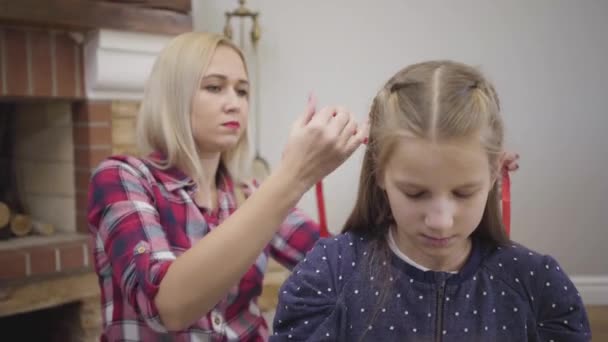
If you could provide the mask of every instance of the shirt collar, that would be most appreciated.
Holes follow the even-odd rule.
[[[170,192],[180,189],[184,189],[187,191],[192,192],[196,191],[197,187],[192,178],[177,167],[173,166],[166,168],[161,167],[166,159],[165,155],[160,152],[157,151],[150,153],[146,159],[156,177],[163,186]],[[233,182],[227,170],[221,162],[218,168],[218,177],[217,181],[218,189],[221,193],[227,192],[232,193],[233,189]]]

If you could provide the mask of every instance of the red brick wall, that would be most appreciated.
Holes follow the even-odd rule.
[[[31,277],[39,277],[51,275],[55,273],[72,272],[87,269],[91,267],[93,262],[88,237],[84,235],[75,238],[68,242],[54,243],[31,247],[18,248],[6,250],[0,250],[0,285],[4,282],[22,281]]]
[[[84,88],[82,48],[67,32],[55,31],[46,31],[38,29],[6,26],[0,26],[0,96],[10,97],[63,98],[72,98],[77,99],[84,98]]]
[[[76,197],[77,219],[77,231],[85,233],[88,231],[86,220],[87,199],[89,180],[92,171],[101,161],[112,153],[112,135],[111,128],[112,106],[110,101],[96,102],[88,101],[90,102],[75,103],[73,107],[73,123],[74,127],[73,134],[74,138],[75,154],[74,160],[75,166]]]

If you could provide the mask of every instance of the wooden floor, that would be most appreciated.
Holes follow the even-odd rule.
[[[587,309],[590,321],[593,338],[593,341],[602,342],[608,341],[608,306],[588,306]]]

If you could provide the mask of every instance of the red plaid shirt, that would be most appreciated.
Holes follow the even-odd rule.
[[[263,278],[269,256],[291,269],[305,254],[319,237],[319,226],[298,210],[292,210],[272,240],[242,278],[211,311],[184,331],[166,331],[154,302],[161,281],[174,259],[223,222],[235,209],[235,200],[232,182],[227,176],[222,176],[218,183],[218,209],[212,212],[198,207],[192,199],[194,188],[190,179],[176,168],[160,170],[144,160],[120,155],[102,162],[92,176],[89,197],[88,221],[93,238],[95,266],[101,289],[103,324],[102,341],[266,341],[269,329],[257,305],[257,297],[261,294]]]

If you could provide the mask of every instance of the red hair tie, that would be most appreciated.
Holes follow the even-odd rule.
[[[502,211],[503,221],[505,229],[507,236],[510,236],[511,211],[511,205],[510,180],[509,171],[507,168],[503,168],[502,181],[502,187],[501,191],[502,195]]]

